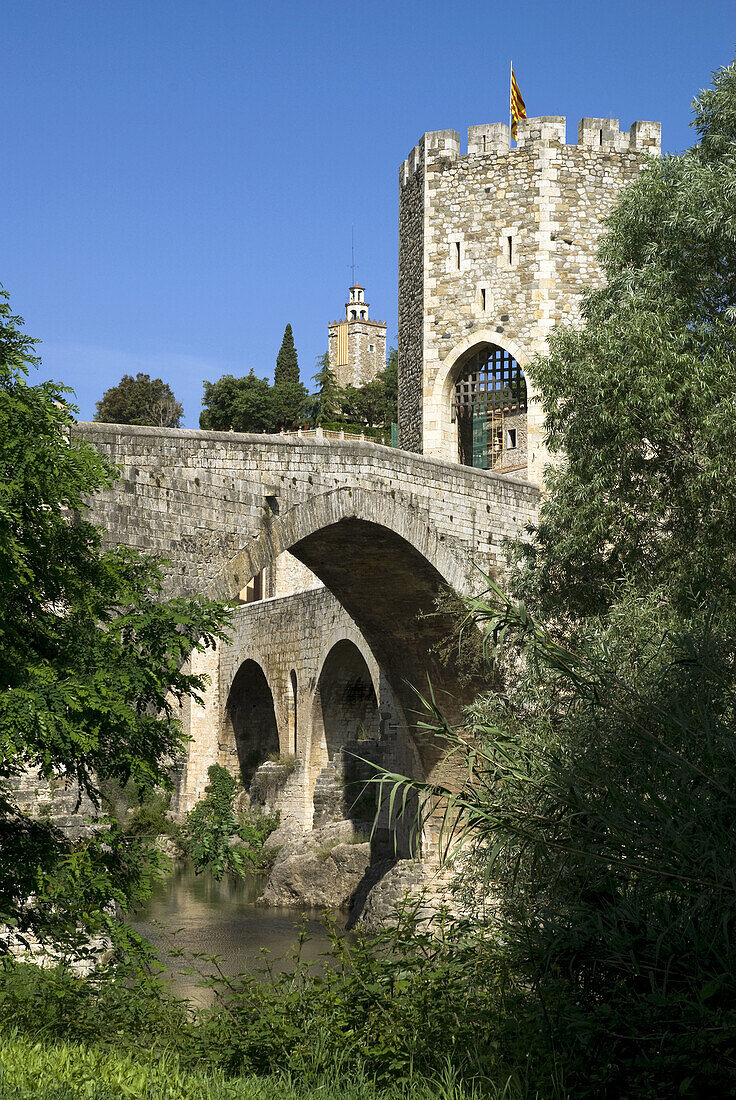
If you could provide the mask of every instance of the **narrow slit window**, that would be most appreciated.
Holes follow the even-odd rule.
[[[457,241],[455,244],[455,252],[456,266],[457,270],[460,270],[461,264],[461,242]]]
[[[599,129],[599,143],[602,147],[603,143],[603,129]]]
[[[513,238],[510,234],[507,238],[508,256],[508,260],[509,264],[513,264]]]
[[[481,311],[485,313],[486,311],[486,289],[481,287]]]
[[[507,449],[515,449],[517,446],[517,428],[511,428],[507,430],[506,445]]]

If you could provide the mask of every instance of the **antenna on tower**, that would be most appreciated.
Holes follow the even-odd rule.
[[[351,230],[351,275],[352,285],[355,286],[355,272],[357,265],[355,264],[354,243],[354,225],[352,225]]]

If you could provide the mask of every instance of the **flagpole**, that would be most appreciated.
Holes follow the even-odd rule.
[[[511,59],[510,64],[509,94],[509,149],[511,149],[512,119],[512,92],[513,70],[513,63]]]

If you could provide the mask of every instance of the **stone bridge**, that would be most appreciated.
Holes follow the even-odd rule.
[[[91,518],[107,531],[110,540],[166,557],[170,594],[199,593],[236,601],[248,583],[288,551],[322,581],[329,593],[244,605],[236,612],[233,644],[203,658],[213,682],[205,710],[184,718],[193,737],[183,807],[201,792],[207,764],[227,753],[227,726],[233,727],[231,697],[242,668],[256,666],[248,691],[255,699],[258,674],[265,678],[272,698],[278,750],[297,755],[301,787],[291,779],[293,815],[309,825],[316,780],[331,755],[322,729],[322,754],[314,750],[315,726],[325,723],[316,713],[321,674],[334,645],[351,642],[363,663],[378,706],[377,729],[410,728],[417,701],[412,685],[425,686],[429,675],[436,690],[445,691],[452,714],[464,699],[454,670],[434,652],[448,627],[439,617],[427,617],[442,586],[466,595],[484,586],[478,569],[494,574],[504,567],[503,539],[514,535],[535,516],[539,490],[525,481],[371,443],[84,423],[74,426],[74,437],[92,443],[120,468],[121,479],[93,500]],[[414,753],[416,774],[431,775],[438,758],[437,747],[413,730],[408,736],[414,748],[388,755],[403,767]],[[357,684],[359,660],[344,647],[342,653]]]

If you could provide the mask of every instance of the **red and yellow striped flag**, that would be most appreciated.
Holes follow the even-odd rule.
[[[512,67],[511,72],[510,91],[511,127],[511,135],[515,140],[517,136],[517,125],[519,120],[527,118],[525,104],[516,81]]]

